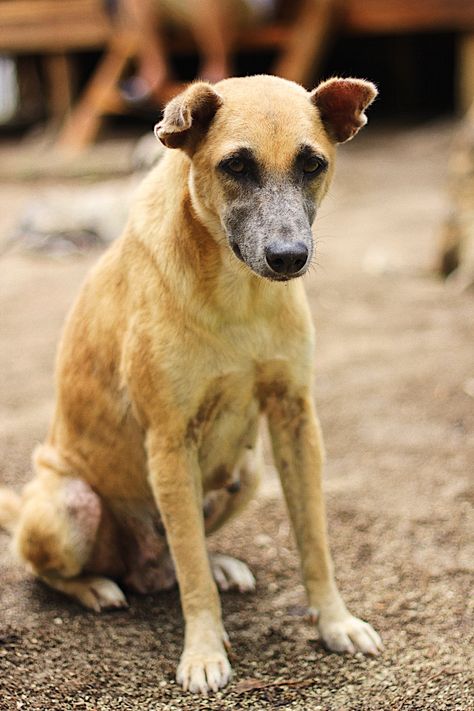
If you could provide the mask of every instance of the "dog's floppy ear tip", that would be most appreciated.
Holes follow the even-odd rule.
[[[153,131],[155,136],[157,140],[162,142],[162,125],[160,121],[159,123],[155,124]]]
[[[171,100],[165,107],[162,120],[154,128],[154,133],[157,139],[169,148],[176,148],[183,147],[192,129],[204,126],[211,121],[217,110],[222,104],[222,98],[208,82],[195,82]]]
[[[158,141],[160,141],[165,147],[172,148],[178,148],[184,143],[186,135],[186,129],[179,129],[173,130],[173,128],[165,125],[163,121],[161,121],[154,126],[154,134]]]
[[[172,148],[180,147],[184,142],[186,136],[186,132],[191,128],[192,122],[192,116],[190,111],[183,100],[182,102],[180,94],[166,105],[161,121],[154,126],[154,133],[157,139],[167,147]]]

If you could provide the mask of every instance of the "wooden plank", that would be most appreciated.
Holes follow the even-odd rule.
[[[120,98],[117,94],[117,86],[121,75],[128,61],[136,55],[139,38],[134,35],[121,34],[116,36],[110,44],[101,59],[82,96],[70,116],[57,142],[60,148],[70,153],[78,152],[94,140],[99,130],[103,115],[111,109],[115,110],[120,105]]]
[[[281,24],[274,23],[253,28],[249,27],[237,33],[237,38],[235,44],[239,51],[274,49],[278,49],[289,41],[292,31],[291,27]],[[165,38],[166,48],[172,53],[186,53],[192,51],[196,51],[195,41],[190,32],[184,29],[184,31]]]
[[[55,54],[68,50],[94,48],[103,46],[111,35],[112,27],[109,19],[104,11],[100,0],[68,0],[64,2],[57,0],[0,0],[0,51],[16,53],[41,52],[51,52]]]
[[[464,31],[474,28],[474,0],[342,0],[340,14],[341,21],[345,29],[352,32],[381,33],[424,31],[437,29],[442,30]]]
[[[65,54],[52,54],[45,57],[45,67],[49,88],[49,94],[48,98],[50,111],[53,121],[58,124],[63,121],[66,115],[71,108],[72,102],[72,98],[71,79],[68,58]]]
[[[7,53],[24,53],[47,52],[56,53],[67,50],[100,48],[105,44],[111,35],[111,29],[107,26],[99,26],[95,24],[84,24],[72,26],[68,23],[57,22],[52,25],[45,26],[39,25],[29,27],[7,28],[0,25],[0,51]]]
[[[52,18],[59,14],[64,16],[85,17],[92,15],[105,15],[101,1],[102,0],[0,0],[0,22],[7,24],[15,24],[22,21],[31,22],[41,21],[47,18]]]

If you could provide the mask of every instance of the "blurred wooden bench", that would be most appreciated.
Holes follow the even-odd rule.
[[[68,54],[77,51],[86,51],[105,47],[112,35],[112,27],[104,11],[101,0],[0,0],[0,53],[16,55],[40,53],[44,58],[45,71],[48,84],[50,111],[54,119],[61,122],[71,107],[72,98],[71,79],[68,62]]]
[[[457,83],[458,103],[462,112],[466,112],[474,99],[474,0],[340,0],[340,26],[351,33],[378,34],[401,34],[431,31],[452,31],[458,33],[458,70]]]
[[[294,0],[294,2],[283,2],[276,21],[260,27],[246,29],[237,37],[236,48],[240,51],[271,49],[279,53],[273,72],[283,77],[304,83],[313,70],[322,53],[332,15],[334,0]],[[93,140],[98,131],[103,114],[113,112],[121,112],[126,110],[117,90],[117,82],[126,66],[135,56],[140,39],[127,31],[123,18],[118,18],[115,32],[93,77],[70,117],[59,139],[60,146],[72,150],[78,150]],[[193,37],[184,32],[182,36],[163,38],[165,47],[170,54],[188,52],[193,49]],[[160,99],[163,104],[184,87],[181,83],[171,82],[162,86]]]
[[[101,48],[104,52],[85,89],[73,108],[59,138],[59,145],[69,149],[80,149],[95,139],[104,114],[127,111],[118,91],[118,83],[127,65],[136,56],[141,38],[129,32],[120,17],[113,23],[105,11],[103,0],[0,0],[0,52],[16,54],[38,52],[44,55],[49,83],[51,109],[55,118],[63,117],[71,104],[71,86],[66,55],[70,52]],[[280,0],[275,20],[266,25],[246,30],[238,37],[236,45],[239,51],[273,50],[277,57],[273,70],[277,74],[304,84],[314,73],[333,25],[344,33],[404,33],[418,31],[451,30],[459,33],[460,70],[459,89],[462,105],[468,105],[474,96],[474,0],[322,0]],[[168,50],[175,53],[193,50],[192,38],[185,35],[169,39]],[[182,86],[174,83],[163,87],[161,99],[164,104]]]
[[[468,107],[474,96],[474,0],[351,0],[281,0],[274,21],[264,26],[248,29],[239,36],[236,44],[239,51],[268,49],[276,52],[277,57],[273,70],[275,74],[305,84],[314,74],[333,26],[346,33],[401,33],[440,30],[459,32],[459,65],[458,90],[461,107]],[[126,65],[134,56],[139,39],[126,34],[123,28],[117,29],[99,66],[89,85],[74,111],[59,141],[65,147],[79,149],[95,138],[103,113],[124,110],[115,87]],[[184,36],[168,42],[168,51],[177,53],[190,50],[193,38]],[[174,83],[163,87],[162,98],[163,104],[182,87]]]

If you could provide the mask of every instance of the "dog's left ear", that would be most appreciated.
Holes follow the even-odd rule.
[[[365,80],[349,78],[345,79],[339,78],[333,78],[319,84],[310,94],[311,100],[319,110],[321,119],[331,139],[337,143],[343,143],[353,138],[356,134],[367,122],[367,118],[364,112],[376,97],[378,92],[374,84]]]
[[[216,112],[222,104],[222,99],[210,84],[203,82],[198,82],[192,84],[184,91],[174,98],[166,105],[161,122],[156,125],[154,131],[157,138],[166,146],[170,148],[181,148],[187,152],[192,153],[200,136],[204,134]]]

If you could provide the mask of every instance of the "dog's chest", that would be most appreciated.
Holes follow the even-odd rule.
[[[243,452],[254,448],[257,437],[259,415],[265,408],[265,392],[285,392],[291,385],[307,381],[307,362],[308,340],[298,332],[299,340],[281,329],[258,323],[238,329],[228,329],[212,342],[212,349],[205,338],[183,354],[177,385],[177,400],[186,414],[185,431],[186,444],[197,448],[205,490],[228,486],[233,480],[236,466]]]
[[[215,379],[209,386],[187,423],[186,436],[189,442],[197,445],[205,489],[215,489],[230,485],[234,477],[234,470],[243,450],[254,448],[256,439],[259,415],[259,403],[255,393],[255,384],[251,372],[222,375]]]

